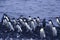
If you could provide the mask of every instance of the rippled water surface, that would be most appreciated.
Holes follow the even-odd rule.
[[[60,15],[60,0],[0,0],[0,17],[1,15],[0,19],[4,13],[6,13],[11,16],[16,17],[16,18],[20,16],[18,15],[22,15],[20,14],[27,16],[31,15],[31,16],[35,17],[36,16],[40,16],[42,18],[46,17],[50,17],[53,16],[54,17]]]

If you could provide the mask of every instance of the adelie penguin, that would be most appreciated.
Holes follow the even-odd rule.
[[[4,14],[2,19],[7,19],[5,20],[10,21],[10,18],[6,15],[8,14]]]
[[[18,23],[17,22],[16,27],[18,30],[18,32],[22,32],[22,29],[20,24]]]
[[[11,28],[9,29],[13,31],[14,31],[14,28],[12,24],[10,23],[12,22],[7,22],[7,27]]]
[[[39,24],[40,22],[40,18],[39,15],[36,19]]]
[[[39,27],[40,25],[40,18],[38,17],[37,16],[36,20],[38,24]]]
[[[56,21],[60,27],[60,18],[58,17],[56,17]]]
[[[24,20],[24,24],[27,30],[28,31],[32,31],[31,27],[29,25],[26,21],[27,20]]]
[[[49,24],[52,28],[53,27],[53,23],[52,20],[49,20]]]
[[[12,25],[10,20],[8,16],[5,14],[3,15],[2,24],[5,25],[7,28],[11,28],[9,29],[14,30],[13,25]]]
[[[36,27],[38,26],[37,19],[35,18],[33,18],[33,21]]]
[[[28,18],[28,21],[32,20],[32,17],[30,15]]]
[[[40,38],[42,39],[46,38],[46,34],[45,33],[44,28],[41,28],[40,31]]]
[[[53,37],[56,36],[57,36],[57,31],[56,27],[54,27],[52,20],[49,20],[50,31],[51,31]]]
[[[4,25],[4,23],[10,21],[10,19],[5,13],[2,18],[2,22],[1,20],[2,25]]]

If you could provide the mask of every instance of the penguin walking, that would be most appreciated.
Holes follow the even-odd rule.
[[[9,20],[10,22],[10,19],[5,13],[2,18],[2,22],[1,20],[2,25],[6,24]]]
[[[24,22],[25,27],[26,26],[27,31],[30,31],[28,30],[32,31],[31,27],[29,25],[25,20]]]
[[[29,27],[33,28],[31,29],[35,31],[36,27],[36,25],[33,20],[31,20],[29,25],[31,26]]]
[[[22,32],[22,30],[21,25],[17,23],[16,26],[16,27],[18,30],[18,32]]]
[[[10,23],[12,22],[7,22],[7,27],[11,28],[9,29],[13,31],[14,31],[14,28],[12,24]]]

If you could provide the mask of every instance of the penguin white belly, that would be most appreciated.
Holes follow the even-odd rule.
[[[57,31],[55,27],[52,27],[53,36],[57,36]]]
[[[6,16],[3,17],[6,18],[7,21],[9,21],[9,18]]]
[[[22,19],[19,19],[19,20],[24,26],[24,23]]]
[[[40,31],[40,36],[41,38],[45,38],[46,36],[43,28],[41,28]]]
[[[31,26],[33,30],[34,28],[34,31],[36,27],[34,23],[35,22],[31,22]]]
[[[29,21],[33,18],[28,18],[28,22]]]
[[[3,25],[6,25],[7,24],[7,20],[5,18],[3,21]]]
[[[28,24],[26,22],[25,25],[27,28],[27,29],[32,30]]]
[[[8,23],[8,27],[12,30],[14,31],[14,29],[11,23],[9,21]]]
[[[18,25],[16,25],[16,27],[18,30],[18,31],[22,32],[22,30],[20,26]]]
[[[59,19],[56,19],[57,23],[60,24]]]

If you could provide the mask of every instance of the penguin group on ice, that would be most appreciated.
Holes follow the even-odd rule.
[[[33,18],[30,16],[28,18],[24,17],[22,14],[19,18],[16,19],[15,18],[13,18],[12,19],[6,14],[4,14],[0,23],[0,31],[1,31],[0,36],[1,36],[0,38],[4,36],[1,36],[1,35],[3,35],[5,32],[7,35],[10,34],[10,36],[9,37],[12,37],[14,35],[14,37],[23,38],[25,37],[25,38],[37,38],[42,40],[46,39],[46,40],[56,40],[57,38],[58,40],[60,39],[60,18],[59,17],[56,17],[56,21],[58,25],[58,27],[55,26],[52,21],[51,19],[48,20],[48,22],[46,21],[46,18],[42,19],[42,22],[41,20],[40,17],[35,17],[35,18]],[[48,23],[48,25],[46,25]],[[1,33],[2,33],[2,34]],[[14,34],[15,34],[15,35]]]

